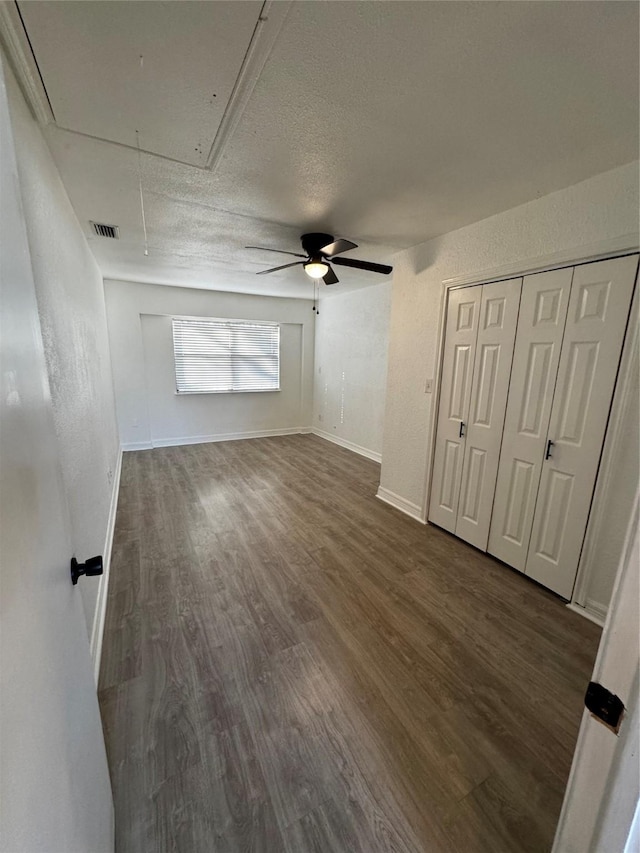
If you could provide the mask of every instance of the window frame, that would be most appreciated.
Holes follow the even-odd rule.
[[[181,397],[186,396],[216,394],[243,394],[266,393],[277,393],[281,391],[281,324],[275,321],[198,316],[171,315],[172,341],[172,348],[175,390],[174,394]],[[185,323],[211,323],[219,326],[236,327],[247,326],[256,327],[268,327],[276,330],[277,340],[276,382],[278,386],[270,388],[231,388],[203,390],[180,390],[178,376],[178,364],[176,348],[175,321]],[[233,359],[234,355],[233,348],[230,354],[230,368],[233,373]]]

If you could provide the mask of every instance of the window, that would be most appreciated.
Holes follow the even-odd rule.
[[[265,391],[279,390],[279,368],[280,326],[274,324],[206,319],[190,319],[172,318],[177,394],[198,393]]]

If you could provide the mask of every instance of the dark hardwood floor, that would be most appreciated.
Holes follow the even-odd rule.
[[[112,564],[100,684],[100,698],[115,801],[117,853],[229,853],[259,851],[266,853],[432,853],[541,853],[550,849],[576,740],[584,694],[599,640],[599,628],[564,608],[563,602],[513,571],[436,528],[422,526],[375,499],[380,466],[314,436],[288,436],[126,453],[124,459]]]

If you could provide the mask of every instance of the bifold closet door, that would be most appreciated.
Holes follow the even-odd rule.
[[[521,571],[525,568],[542,465],[573,274],[572,268],[558,270],[524,277],[516,338],[488,546],[488,552]]]
[[[489,533],[513,354],[522,283],[522,278],[483,285],[473,375],[469,416],[466,431],[461,487],[455,531],[456,535],[478,548],[486,550]]]
[[[584,536],[612,399],[638,264],[637,255],[579,266],[575,268],[567,319],[542,471],[525,571],[527,575],[566,598],[571,596]]]
[[[482,287],[471,287],[450,291],[448,297],[440,402],[438,415],[429,517],[431,521],[451,532],[455,532],[464,450],[464,432],[468,417]]]

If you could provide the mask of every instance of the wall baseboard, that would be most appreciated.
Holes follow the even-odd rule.
[[[313,434],[338,445],[378,463],[381,463],[381,454],[377,452],[370,450],[348,440],[339,437],[314,427],[309,431]]]
[[[585,606],[581,606],[573,602],[570,602],[565,606],[570,610],[578,614],[600,626],[601,628],[604,627],[607,614],[607,609],[602,605],[595,602],[591,602]]]
[[[251,431],[196,436],[158,439],[153,439],[151,447],[165,447],[217,442],[269,437],[299,434],[309,430],[300,427]]]
[[[587,598],[584,606],[588,613],[590,613],[594,618],[599,620],[603,626],[605,622],[608,614],[608,606],[601,603],[590,598]]]
[[[382,501],[397,509],[422,524],[427,524],[423,516],[423,511],[421,507],[409,501],[384,487],[380,486],[377,492],[376,497]]]
[[[111,559],[120,481],[122,466],[123,448],[121,447],[118,452],[113,480],[110,507],[103,553],[103,574],[100,579],[90,643],[90,650],[93,663],[95,682],[98,686],[106,612]]]
[[[160,447],[181,446],[196,444],[238,440],[300,434],[306,434],[310,432],[310,427],[291,427],[274,429],[205,435],[155,439],[151,442],[137,442],[122,444],[122,451],[146,450]]]
[[[120,445],[123,452],[151,449],[152,449],[153,445],[149,442],[131,442]]]

